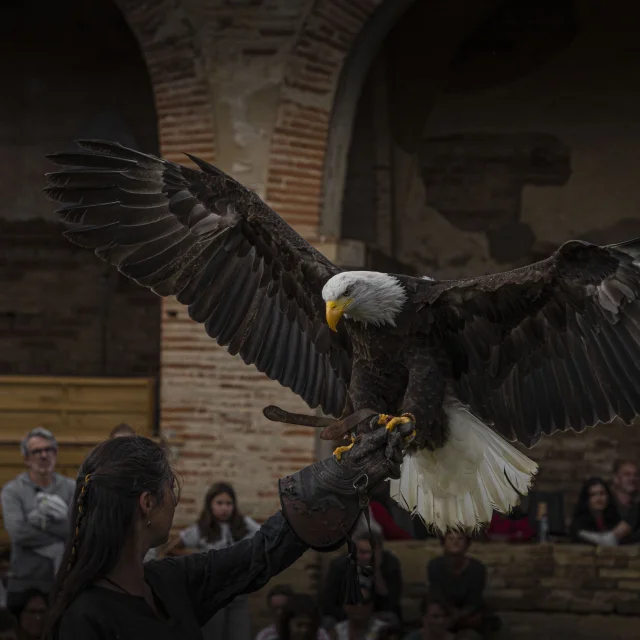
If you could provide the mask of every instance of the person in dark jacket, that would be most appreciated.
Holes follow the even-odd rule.
[[[164,450],[150,439],[136,436],[110,439],[98,445],[81,465],[76,482],[72,513],[73,535],[66,548],[51,596],[51,606],[44,637],[55,640],[138,640],[143,637],[158,640],[202,640],[201,626],[237,595],[254,592],[295,561],[310,547],[322,552],[340,547],[354,528],[371,489],[387,477],[399,477],[404,433],[392,434],[383,427],[364,433],[339,462],[332,458],[314,464],[279,481],[282,510],[268,519],[254,536],[222,549],[182,557],[142,563],[149,549],[167,543],[179,495],[175,477]]]
[[[487,578],[487,567],[480,561],[467,555],[472,540],[460,531],[448,531],[442,541],[444,554],[428,562],[427,570],[429,589],[433,595],[442,599],[451,610],[451,631],[469,640],[485,637],[489,632],[497,630],[500,626],[500,619],[490,612],[484,600],[484,594]]]
[[[391,551],[385,550],[381,536],[375,534],[361,533],[355,537],[357,552],[357,558],[362,572],[362,567],[370,567],[373,571],[373,610],[375,614],[391,623],[402,621],[400,600],[401,602],[403,581],[400,561]],[[323,624],[327,627],[331,627],[338,621],[346,619],[346,615],[341,598],[341,584],[348,562],[348,557],[344,556],[335,559],[330,564],[322,591],[321,602],[323,617]]]

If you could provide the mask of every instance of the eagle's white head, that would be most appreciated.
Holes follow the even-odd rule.
[[[395,326],[395,319],[405,303],[407,296],[405,289],[396,277],[384,273],[364,271],[347,271],[333,276],[325,285],[322,291],[322,297],[326,304],[326,317],[328,325],[333,331],[337,331],[337,324],[342,316],[367,324],[378,326],[387,325]]]

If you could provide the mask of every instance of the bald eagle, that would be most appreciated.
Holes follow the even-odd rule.
[[[364,271],[343,271],[319,253],[252,192],[214,166],[190,155],[199,171],[106,141],[79,141],[81,150],[47,156],[62,169],[48,175],[47,195],[65,204],[58,213],[70,227],[65,237],[119,268],[120,272],[162,296],[174,295],[217,343],[299,395],[311,407],[338,418],[364,408],[376,410],[390,429],[399,422],[414,421],[417,433],[403,462],[401,479],[392,482],[392,494],[404,506],[438,528],[471,527],[490,520],[494,508],[508,513],[530,486],[537,466],[508,442],[514,440],[530,448],[543,435],[623,419],[627,424],[640,413],[640,240],[602,247],[570,240],[544,261],[503,273],[459,280],[438,280]]]

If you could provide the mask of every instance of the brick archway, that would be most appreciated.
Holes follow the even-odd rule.
[[[333,240],[339,238],[339,217],[351,128],[359,95],[368,69],[383,40],[402,14],[416,0],[318,0],[307,19],[295,46],[285,79],[272,140],[266,193],[268,202],[307,238],[318,241],[323,234]]]
[[[194,28],[180,3],[173,0],[163,0],[153,3],[141,3],[136,0],[113,0],[124,16],[138,41],[147,66],[155,97],[161,155],[167,159],[188,164],[184,152],[189,151],[210,162],[215,160],[214,126],[210,87],[206,75],[204,57]]]
[[[124,16],[137,39],[146,63],[154,94],[161,156],[188,166],[190,162],[183,152],[190,152],[212,163],[216,160],[215,132],[211,89],[206,73],[205,55],[200,45],[198,33],[181,3],[176,0],[162,0],[155,3],[141,3],[136,0],[114,0]],[[189,320],[184,308],[173,298],[163,298],[161,315],[160,380],[159,396],[160,430],[170,439],[175,436],[181,437],[188,425],[194,430],[200,426],[202,419],[198,420],[201,402],[194,394],[194,388],[207,370],[208,357],[219,352],[198,323]],[[195,503],[200,500],[201,487],[193,479],[198,476],[188,464],[210,459],[211,454],[200,451],[202,442],[215,439],[209,433],[191,436],[192,446],[186,446],[179,459],[178,466],[190,489],[182,499],[182,511],[196,508]]]

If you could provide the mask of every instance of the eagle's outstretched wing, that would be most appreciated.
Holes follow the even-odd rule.
[[[332,333],[324,321],[324,303],[320,293],[325,282],[340,270],[303,239],[256,195],[215,167],[190,155],[201,172],[105,141],[79,141],[82,151],[47,156],[65,169],[47,175],[49,187],[45,191],[52,198],[66,205],[58,213],[72,228],[64,234],[75,244],[95,250],[97,256],[118,267],[119,271],[162,296],[175,295],[196,322],[204,323],[207,333],[234,354],[298,394],[313,408],[320,406],[324,412],[338,417],[343,412],[351,373],[351,347],[346,332]]]
[[[580,431],[599,422],[606,423],[618,417],[628,423],[640,413],[640,240],[602,247],[578,241],[567,242],[547,259],[530,266],[499,274],[454,281],[421,282],[421,323],[433,332],[451,360],[454,386],[460,398],[505,436],[531,447],[541,435],[567,429]]]

